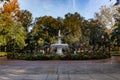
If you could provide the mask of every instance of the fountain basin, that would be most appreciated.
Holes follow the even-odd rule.
[[[68,47],[68,44],[51,44],[51,47],[56,47],[57,49],[56,55],[57,54],[62,55],[63,54],[62,49],[63,48]]]
[[[66,47],[68,47],[68,44],[51,44],[51,47],[61,48]]]

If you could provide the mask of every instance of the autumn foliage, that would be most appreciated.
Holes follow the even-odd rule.
[[[6,2],[5,2],[3,6],[3,10],[2,13],[6,16],[10,17],[14,17],[17,12],[19,11],[19,7],[18,0],[10,0]]]

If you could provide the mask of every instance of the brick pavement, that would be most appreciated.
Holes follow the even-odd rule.
[[[120,80],[120,57],[113,57],[110,59],[100,60],[96,60],[78,61],[28,61],[16,60],[12,60],[4,61],[0,62],[0,80]]]

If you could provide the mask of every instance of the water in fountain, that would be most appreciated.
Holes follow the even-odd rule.
[[[60,29],[58,32],[58,38],[57,36],[58,39],[56,44],[51,44],[51,47],[56,47],[57,49],[56,55],[57,54],[62,55],[63,54],[62,49],[63,48],[68,47],[68,44],[62,44],[61,39],[63,38],[60,33]]]

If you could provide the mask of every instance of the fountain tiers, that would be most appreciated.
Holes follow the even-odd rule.
[[[58,38],[57,36],[58,40],[56,44],[51,44],[51,47],[56,47],[57,49],[56,55],[57,54],[62,55],[63,54],[62,49],[63,48],[69,47],[68,46],[68,44],[62,44],[61,41],[62,36],[60,34],[60,29],[58,32]]]

